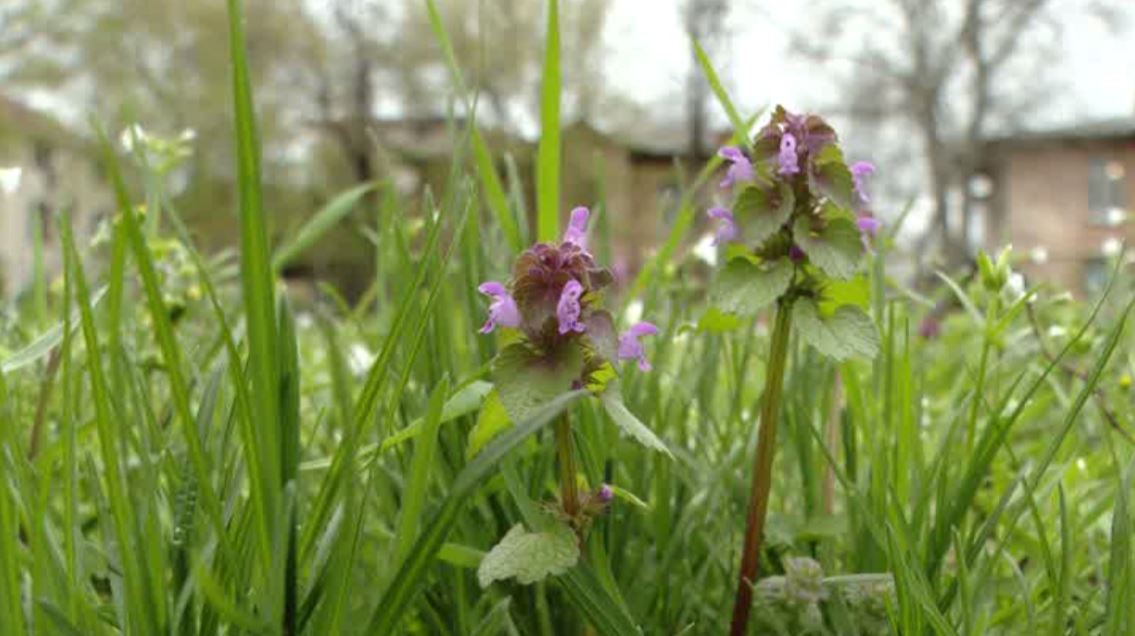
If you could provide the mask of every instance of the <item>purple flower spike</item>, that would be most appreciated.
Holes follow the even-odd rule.
[[[867,189],[867,178],[875,174],[875,166],[868,161],[857,161],[850,168],[853,179],[853,184],[855,204],[858,209],[864,209],[870,202],[870,198]]]
[[[797,174],[801,171],[798,164],[797,147],[797,141],[795,137],[792,133],[786,132],[781,136],[780,147],[778,156],[779,168],[779,174],[783,176],[788,176]]]
[[[742,152],[739,148],[730,146],[721,148],[718,152],[719,156],[732,164],[728,169],[725,177],[720,183],[720,187],[725,188],[730,188],[735,182],[750,181],[753,179],[753,171],[751,162]]]
[[[713,207],[707,211],[707,216],[719,222],[715,235],[714,245],[731,242],[737,238],[738,232],[733,214],[729,209],[721,207]]]
[[[573,243],[586,251],[587,244],[586,229],[590,213],[588,208],[582,206],[574,208],[571,212],[570,219],[568,227],[563,236],[562,242],[567,243]]]
[[[576,280],[572,279],[565,284],[561,292],[556,311],[559,327],[558,332],[562,335],[573,331],[578,332],[585,332],[586,326],[580,321],[581,311],[580,299],[583,293],[583,286]]]
[[[649,335],[655,335],[659,332],[656,326],[648,322],[639,322],[632,326],[619,337],[617,355],[620,360],[627,359],[638,359],[638,369],[649,372],[651,366],[645,355],[645,350],[639,338]]]
[[[614,494],[613,490],[609,484],[602,484],[597,493],[597,498],[600,502],[605,504],[610,502],[613,498]]]
[[[478,287],[479,291],[493,299],[489,307],[487,320],[479,332],[485,334],[492,332],[496,326],[515,328],[519,326],[521,322],[520,314],[515,301],[503,284],[495,281],[488,281]]]

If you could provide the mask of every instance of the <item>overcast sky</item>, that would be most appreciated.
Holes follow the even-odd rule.
[[[716,60],[731,95],[743,110],[750,111],[770,103],[783,103],[791,109],[807,110],[829,103],[832,85],[788,53],[788,34],[808,17],[806,1],[733,0],[730,18],[730,60]],[[1130,25],[1135,19],[1135,0],[1125,0],[1131,5],[1127,18],[1128,27],[1118,34],[1100,19],[1077,11],[1063,17],[1062,59],[1051,71],[1050,81],[1068,89],[1046,108],[1045,119],[1054,124],[1093,118],[1135,115],[1135,30]],[[605,71],[607,83],[650,103],[663,103],[680,93],[689,61],[679,14],[680,0],[612,0],[612,8],[605,29],[607,52]],[[1083,5],[1080,0],[1052,0],[1059,5]],[[781,60],[775,64],[756,65],[758,60]]]

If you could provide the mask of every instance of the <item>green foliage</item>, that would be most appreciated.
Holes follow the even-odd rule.
[[[561,80],[558,0],[548,0],[547,5],[547,23],[542,81],[540,114],[541,132],[538,147],[537,172],[537,239],[548,243],[555,240],[560,236],[559,206],[561,153],[560,134],[560,116]]]
[[[711,290],[711,299],[715,307],[724,312],[745,315],[750,315],[771,304],[788,290],[794,276],[794,266],[784,259],[771,262],[754,263],[747,259],[737,258],[729,261],[717,274]]]
[[[852,205],[853,179],[851,174],[845,163],[841,150],[836,145],[827,145],[819,153],[814,162],[814,170],[809,173],[808,178],[810,188],[819,195],[827,198],[833,203],[843,209],[850,209]]]
[[[618,383],[610,383],[600,396],[601,400],[606,411],[618,428],[639,443],[648,448],[672,457],[671,453],[664,443],[644,424],[632,413],[625,406]]]
[[[576,538],[570,528],[562,524],[550,523],[544,529],[534,532],[527,531],[522,524],[517,524],[485,555],[477,570],[478,581],[482,587],[487,587],[495,581],[514,578],[521,584],[526,585],[541,581],[549,576],[561,574],[576,564],[580,556]]]
[[[811,220],[804,217],[798,218],[793,226],[793,237],[814,264],[829,276],[838,279],[849,279],[855,275],[859,266],[863,249],[859,232],[853,220],[840,216],[823,220],[821,228],[816,229]]]
[[[842,305],[829,315],[821,315],[816,303],[807,299],[799,299],[792,306],[793,322],[797,333],[803,341],[821,353],[837,360],[843,360],[856,356],[872,358],[879,352],[879,342],[877,331],[869,316],[860,308],[850,305]]]
[[[795,198],[790,187],[783,183],[776,186],[748,186],[742,189],[733,207],[734,214],[738,222],[744,229],[745,238],[750,241],[761,243],[778,231],[788,220],[794,209]]]
[[[475,285],[503,267],[512,247],[479,168],[457,166],[451,182],[422,203],[389,199],[381,217],[358,192],[344,194],[374,237],[385,267],[358,303],[285,291],[261,233],[270,215],[258,194],[252,98],[235,54],[244,255],[199,253],[161,179],[108,153],[105,171],[119,208],[102,241],[86,246],[61,222],[63,280],[44,282],[46,310],[17,308],[1,313],[0,445],[0,634],[85,634],[557,634],[720,633],[726,629],[755,434],[753,420],[770,372],[766,320],[773,300],[786,295],[796,336],[788,345],[765,544],[756,589],[758,633],[1131,634],[1134,583],[1131,539],[1135,350],[1130,328],[1131,273],[1118,265],[1106,298],[1090,306],[1043,285],[1019,296],[1010,288],[1011,259],[987,259],[994,282],[949,271],[924,300],[886,278],[887,245],[875,244],[868,272],[838,279],[814,245],[799,263],[785,257],[793,223],[777,227],[764,251],[743,245],[723,268],[709,295],[662,249],[631,289],[606,301],[642,299],[645,316],[668,330],[647,344],[654,369],[646,374],[593,364],[595,352],[609,359],[619,311],[596,319],[590,348],[536,367],[529,349],[477,333],[485,307]],[[575,482],[589,512],[583,525],[559,517],[554,429],[570,412]],[[916,333],[932,302],[941,333],[926,339]],[[791,213],[831,222],[848,212],[795,207]],[[454,122],[455,143],[475,145],[471,129]],[[695,237],[679,222],[671,235],[674,248]],[[233,50],[243,49],[240,20],[233,20]],[[718,165],[716,158],[690,185],[706,182]],[[613,500],[600,500],[600,484],[612,484]],[[586,390],[568,390],[587,371]]]
[[[493,363],[493,381],[500,403],[512,421],[521,421],[526,419],[551,399],[569,389],[573,381],[579,378],[583,367],[583,353],[578,347],[564,347],[552,356],[541,355],[525,343],[513,343],[502,350]]]

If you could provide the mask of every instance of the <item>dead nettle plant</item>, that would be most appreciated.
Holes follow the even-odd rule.
[[[792,114],[779,105],[748,148],[726,147],[718,154],[730,164],[721,186],[734,192],[732,206],[711,208],[706,214],[718,224],[716,238],[726,257],[710,293],[716,311],[749,315],[772,305],[774,314],[742,553],[730,633],[737,636],[746,633],[769,499],[778,420],[792,332],[822,354],[841,361],[855,356],[874,357],[878,349],[878,335],[872,319],[853,298],[865,298],[867,285],[860,271],[879,224],[871,212],[866,180],[875,170],[867,161],[847,165],[832,126],[816,115]]]
[[[642,339],[659,333],[654,324],[639,321],[618,335],[612,314],[603,308],[603,289],[612,282],[612,273],[597,264],[587,245],[588,208],[579,207],[572,210],[568,227],[559,243],[539,242],[523,252],[516,260],[508,282],[487,281],[477,289],[489,298],[488,318],[480,331],[485,334],[498,332],[502,347],[492,364],[493,389],[486,398],[472,435],[471,453],[477,453],[487,440],[512,422],[522,422],[569,390],[584,390],[598,398],[614,423],[632,438],[647,447],[670,455],[664,443],[626,408],[620,391],[618,362],[631,359],[642,373],[651,370]],[[539,508],[541,513],[525,520],[536,528],[516,524],[482,561],[477,574],[482,587],[512,576],[525,585],[566,571],[578,562],[586,531],[595,518],[606,511],[615,491],[609,484],[587,485],[578,471],[573,447],[571,410],[561,413],[554,425],[554,441],[559,471],[559,497]]]

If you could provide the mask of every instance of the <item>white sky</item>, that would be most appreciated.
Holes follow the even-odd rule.
[[[714,59],[728,91],[744,113],[771,103],[783,103],[791,110],[806,110],[830,103],[832,85],[788,54],[788,34],[809,17],[806,1],[731,0],[729,59]],[[1135,114],[1135,29],[1129,27],[1116,34],[1099,19],[1071,11],[1063,18],[1063,59],[1052,70],[1050,80],[1068,90],[1046,107],[1045,119],[1057,124],[1085,119]],[[607,83],[650,103],[664,103],[680,93],[689,63],[689,54],[679,16],[680,0],[613,0],[604,38],[607,46],[605,69]],[[1135,0],[1119,0],[1131,3],[1126,22],[1135,22]],[[1073,0],[1053,0],[1060,5],[1082,4]]]

